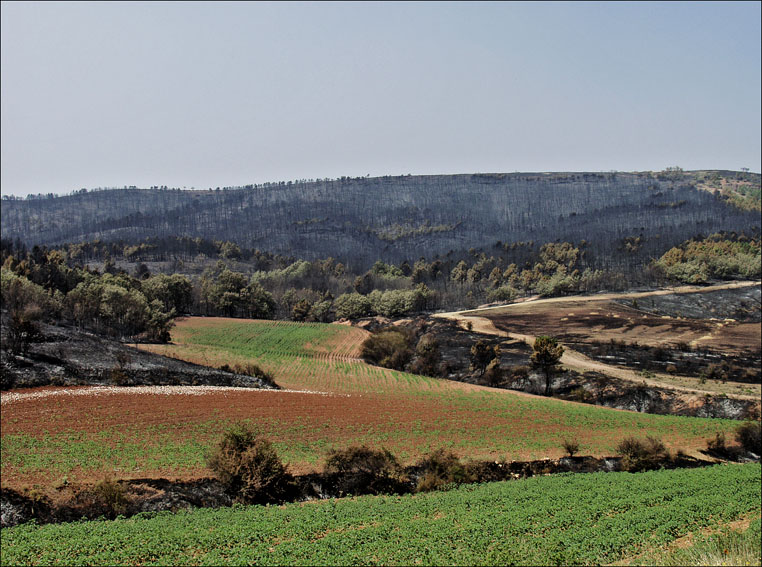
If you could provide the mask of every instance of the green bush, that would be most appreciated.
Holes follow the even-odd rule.
[[[245,423],[239,423],[226,431],[218,446],[207,460],[208,466],[236,499],[244,503],[269,503],[283,500],[289,489],[291,477],[269,440],[261,438],[251,426]]]
[[[393,493],[404,491],[404,482],[402,476],[402,468],[395,457],[386,449],[376,450],[363,446],[354,446],[343,450],[334,450],[330,452],[325,464],[324,473],[333,479],[340,495],[347,495]]]
[[[475,481],[473,480],[467,467],[463,465],[455,454],[442,448],[425,457],[416,464],[420,474],[416,488],[416,492],[425,492],[445,489],[451,486]]]
[[[629,437],[620,442],[617,447],[617,452],[622,458],[621,464],[622,470],[632,472],[648,470],[659,468],[665,460],[669,458],[669,453],[661,440],[649,436],[644,439],[638,439],[634,437]]]
[[[413,356],[413,351],[410,345],[409,336],[403,331],[399,329],[393,328],[383,330],[368,337],[361,345],[361,356],[366,362],[397,370],[403,370]]]

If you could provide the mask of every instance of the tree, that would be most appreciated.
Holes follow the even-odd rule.
[[[533,346],[533,352],[531,356],[531,361],[533,366],[540,369],[544,373],[546,382],[545,393],[546,397],[550,395],[551,380],[553,375],[558,369],[557,365],[563,355],[564,349],[555,338],[547,336],[538,336]]]
[[[467,265],[465,261],[460,261],[451,272],[450,278],[454,281],[460,284],[464,284],[467,278],[468,270]]]
[[[336,300],[335,304],[337,317],[342,318],[355,319],[368,316],[371,310],[371,303],[369,298],[358,293],[341,294]]]
[[[416,347],[415,352],[416,359],[410,369],[412,373],[433,376],[439,375],[439,369],[441,361],[441,354],[439,344],[434,334],[430,333],[425,333],[419,340]]]
[[[248,317],[262,319],[272,319],[275,311],[276,304],[271,294],[252,278],[251,282],[240,292],[241,299]]]
[[[472,371],[478,371],[480,376],[484,375],[485,372],[490,363],[495,359],[499,360],[501,353],[500,346],[498,345],[492,346],[485,342],[480,340],[475,343],[471,348],[470,354],[471,368]]]
[[[292,310],[292,319],[295,321],[305,321],[309,315],[312,305],[309,301],[305,299],[300,299],[294,306]]]

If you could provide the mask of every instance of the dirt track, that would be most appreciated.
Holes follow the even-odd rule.
[[[744,281],[705,287],[693,286],[682,286],[644,292],[610,293],[587,296],[575,296],[541,299],[534,297],[518,303],[457,312],[440,313],[433,316],[457,321],[463,326],[470,322],[474,331],[524,341],[531,345],[537,337],[531,334],[508,332],[497,328],[492,320],[481,314],[509,313],[513,310],[521,310],[522,314],[531,317],[531,312],[536,308],[552,304],[557,305],[596,302],[602,303],[623,299],[636,299],[660,295],[702,293],[753,286],[759,286],[760,282]],[[625,380],[687,393],[692,395],[717,394],[716,390],[706,390],[699,387],[675,385],[673,382],[680,379],[692,382],[697,380],[688,377],[672,376],[654,373],[655,379],[645,379],[640,372],[595,361],[581,353],[566,347],[561,363],[568,368],[579,372],[594,371]],[[739,399],[759,400],[759,394],[751,395],[731,394],[727,396]],[[724,323],[718,323],[721,328]]]

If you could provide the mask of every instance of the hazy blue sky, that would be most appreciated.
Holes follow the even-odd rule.
[[[83,187],[161,185],[202,188],[292,179],[365,175],[534,171],[660,170],[667,166],[761,170],[760,3],[315,3],[52,3],[2,2],[1,66],[2,194],[66,192]]]

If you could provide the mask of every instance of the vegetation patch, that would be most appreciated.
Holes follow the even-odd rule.
[[[140,516],[108,522],[90,522],[39,526],[32,524],[2,530],[1,551],[4,564],[78,563],[83,565],[234,564],[437,564],[470,565],[604,564],[656,550],[697,529],[722,525],[746,516],[759,516],[760,465],[752,464],[641,473],[604,473],[539,477],[518,481],[465,486],[451,491],[402,496],[373,496],[271,507],[238,507]]]

